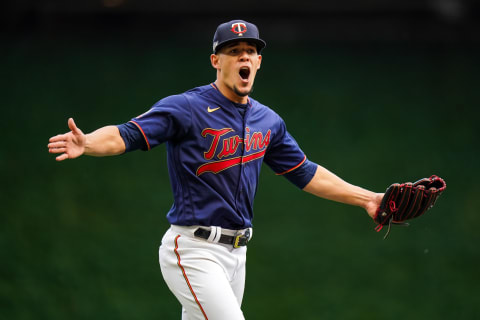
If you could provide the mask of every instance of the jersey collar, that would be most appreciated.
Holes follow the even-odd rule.
[[[230,100],[223,95],[218,88],[215,83],[211,83],[210,85],[225,99],[231,103],[235,103],[234,102]],[[252,105],[250,97],[248,97],[247,100],[248,107],[251,108],[252,106]]]

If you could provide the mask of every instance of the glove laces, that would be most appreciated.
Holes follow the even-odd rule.
[[[388,228],[383,238],[385,240],[388,236],[390,232],[392,224],[394,224],[402,226],[409,226],[409,223],[395,222],[393,219],[393,215],[391,215],[388,222]],[[399,210],[396,206],[395,202],[393,200],[388,203],[390,211],[392,214],[398,211]],[[375,229],[378,233],[383,228],[384,224],[378,224],[375,228]]]

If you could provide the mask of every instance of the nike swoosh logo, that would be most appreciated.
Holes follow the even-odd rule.
[[[210,113],[215,111],[221,108],[219,107],[213,109],[209,106],[208,105],[207,110],[209,113]]]

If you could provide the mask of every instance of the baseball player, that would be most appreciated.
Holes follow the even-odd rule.
[[[213,52],[210,57],[211,65],[216,71],[216,80],[209,84],[192,89],[184,93],[167,97],[157,102],[147,112],[121,125],[104,127],[85,135],[76,125],[73,119],[68,120],[69,132],[49,138],[49,152],[59,154],[55,160],[73,159],[83,155],[98,156],[117,155],[136,150],[149,150],[162,143],[166,143],[170,178],[174,201],[166,217],[171,225],[163,237],[159,251],[159,260],[162,274],[168,287],[182,305],[182,319],[238,320],[244,318],[241,308],[245,279],[246,247],[252,236],[253,203],[263,161],[277,174],[285,177],[300,189],[320,197],[362,207],[373,218],[383,195],[349,184],[324,168],[309,160],[288,131],[282,118],[271,109],[250,97],[256,74],[262,63],[261,53],[266,45],[254,24],[241,20],[234,20],[219,25],[213,37]]]

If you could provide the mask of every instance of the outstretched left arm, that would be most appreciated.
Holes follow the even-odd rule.
[[[315,174],[311,181],[303,188],[303,190],[322,198],[352,205],[359,206],[365,209],[370,217],[373,218],[383,198],[383,193],[376,193],[348,183],[321,166],[318,166]]]

